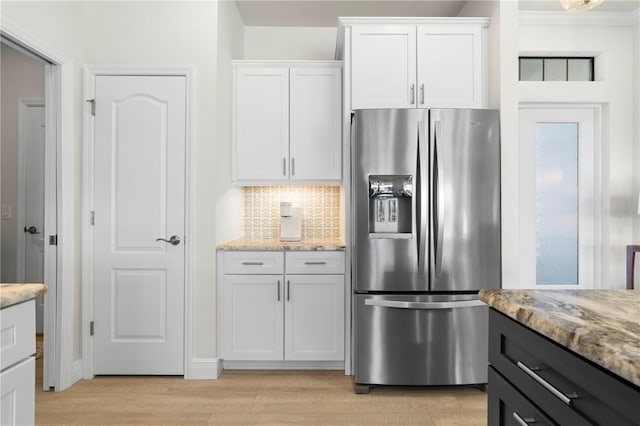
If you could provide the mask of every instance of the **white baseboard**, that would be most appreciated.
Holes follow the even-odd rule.
[[[83,379],[82,368],[82,360],[75,360],[72,366],[71,380],[71,384],[73,384]]]
[[[224,363],[224,369],[266,369],[295,370],[344,370],[344,361],[232,361],[226,360]]]
[[[211,379],[218,379],[219,375],[222,370],[222,361],[215,358],[193,358],[191,361],[190,375],[184,379],[194,380]]]

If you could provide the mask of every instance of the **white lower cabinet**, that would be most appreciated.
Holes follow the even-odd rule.
[[[247,269],[233,268],[234,274],[222,273],[222,356],[225,361],[344,361],[344,252],[310,252],[278,253],[284,258],[283,266],[279,273],[265,274],[254,274],[256,268],[267,264],[267,259],[273,260],[275,252],[266,252],[263,260],[258,252],[234,252],[223,252],[223,265],[244,265]],[[299,273],[306,263],[309,273],[287,274],[289,268]],[[323,267],[334,273],[323,274]]]
[[[32,355],[35,351],[35,300],[30,300],[0,309],[0,333],[1,337],[0,354],[0,426],[34,425],[35,408],[35,359]]]
[[[315,360],[338,361],[344,359],[344,275],[286,275],[286,298],[284,304],[284,328],[285,340],[284,358],[288,360]]]

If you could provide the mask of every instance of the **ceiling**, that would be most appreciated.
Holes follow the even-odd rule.
[[[395,17],[404,16],[408,17],[419,16],[457,16],[467,2],[462,0],[308,0],[234,0],[245,26],[298,26],[321,27],[337,27],[338,17],[357,16],[390,16]],[[595,10],[603,12],[629,12],[640,8],[640,0],[607,0]],[[558,0],[520,0],[520,10],[530,10],[563,11]]]

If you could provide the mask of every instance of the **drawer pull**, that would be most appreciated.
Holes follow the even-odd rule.
[[[281,292],[280,287],[281,283],[279,279],[277,282],[277,301],[280,301],[281,299]]]
[[[537,382],[567,405],[570,405],[573,397],[574,400],[578,396],[574,394],[567,396],[537,374],[530,368],[523,363],[518,360],[517,366]]]
[[[243,260],[242,265],[249,266],[262,266],[263,264],[263,262],[254,262],[244,261]]]
[[[327,262],[325,261],[305,261],[305,265],[326,265]]]
[[[536,420],[531,418],[522,418],[518,413],[514,412],[513,413],[513,417],[518,424],[522,426],[527,426],[531,424],[536,423]]]

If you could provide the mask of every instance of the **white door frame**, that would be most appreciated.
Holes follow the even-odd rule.
[[[26,117],[27,109],[31,107],[44,107],[45,103],[44,99],[18,99],[18,121],[17,138],[18,142],[17,161],[17,185],[18,189],[17,194],[16,213],[17,233],[18,237],[16,243],[16,282],[24,282],[26,261],[25,254],[25,242],[24,235],[26,204],[26,198],[23,189],[25,185],[26,175],[26,162],[25,141],[28,123]]]
[[[193,155],[192,132],[195,115],[193,106],[195,98],[193,77],[194,73],[193,67],[151,66],[89,66],[84,69],[84,99],[89,100],[95,98],[95,84],[97,76],[182,76],[186,78],[185,175],[185,238],[184,329],[184,379],[198,378],[194,373],[192,355],[192,318],[193,234],[192,229],[195,217],[193,190],[194,186],[194,174],[191,167],[194,162]],[[83,159],[82,226],[82,337],[82,356],[83,360],[82,373],[84,379],[90,379],[94,377],[93,358],[93,338],[90,334],[90,323],[93,319],[93,302],[94,228],[90,222],[91,213],[94,209],[94,151],[95,139],[94,122],[90,103],[86,102],[84,110]]]
[[[606,267],[603,236],[605,235],[606,224],[603,220],[604,215],[602,202],[608,192],[606,182],[603,178],[603,169],[608,159],[608,151],[602,142],[602,108],[601,104],[567,102],[555,103],[521,102],[519,106],[519,121],[522,111],[553,110],[583,111],[590,114],[593,122],[592,155],[592,175],[586,176],[592,181],[594,198],[588,201],[586,208],[587,212],[592,213],[593,227],[581,229],[579,236],[585,235],[589,242],[586,246],[580,245],[580,249],[590,251],[589,258],[593,258],[593,264],[589,269],[592,274],[592,279],[586,279],[587,287],[583,287],[583,282],[579,285],[538,285],[531,281],[531,277],[535,277],[535,256],[534,243],[529,236],[520,235],[520,268],[521,274],[520,285],[524,288],[549,289],[581,289],[586,288],[601,289]],[[525,180],[519,174],[520,184],[520,194],[536,193],[534,189],[527,186],[532,183]],[[532,206],[524,207],[526,203],[521,194],[519,217],[522,226],[523,210],[528,211],[531,215]],[[532,155],[527,150],[521,147],[520,152],[521,162]],[[585,273],[585,265],[581,265],[580,269],[581,273]],[[578,169],[579,177],[582,172]],[[546,120],[552,122],[555,120]]]
[[[45,297],[45,347],[45,356],[43,388],[47,390],[52,386],[58,391],[65,390],[81,377],[74,373],[74,327],[73,320],[75,283],[75,234],[74,211],[75,204],[74,183],[74,64],[71,57],[37,38],[7,18],[1,16],[0,35],[28,53],[38,56],[49,63],[45,67],[45,92],[46,114],[45,121],[48,125],[45,129],[45,210],[57,214],[46,214],[44,232],[45,238],[57,234],[57,246],[45,244],[45,261],[44,280],[48,287]]]

